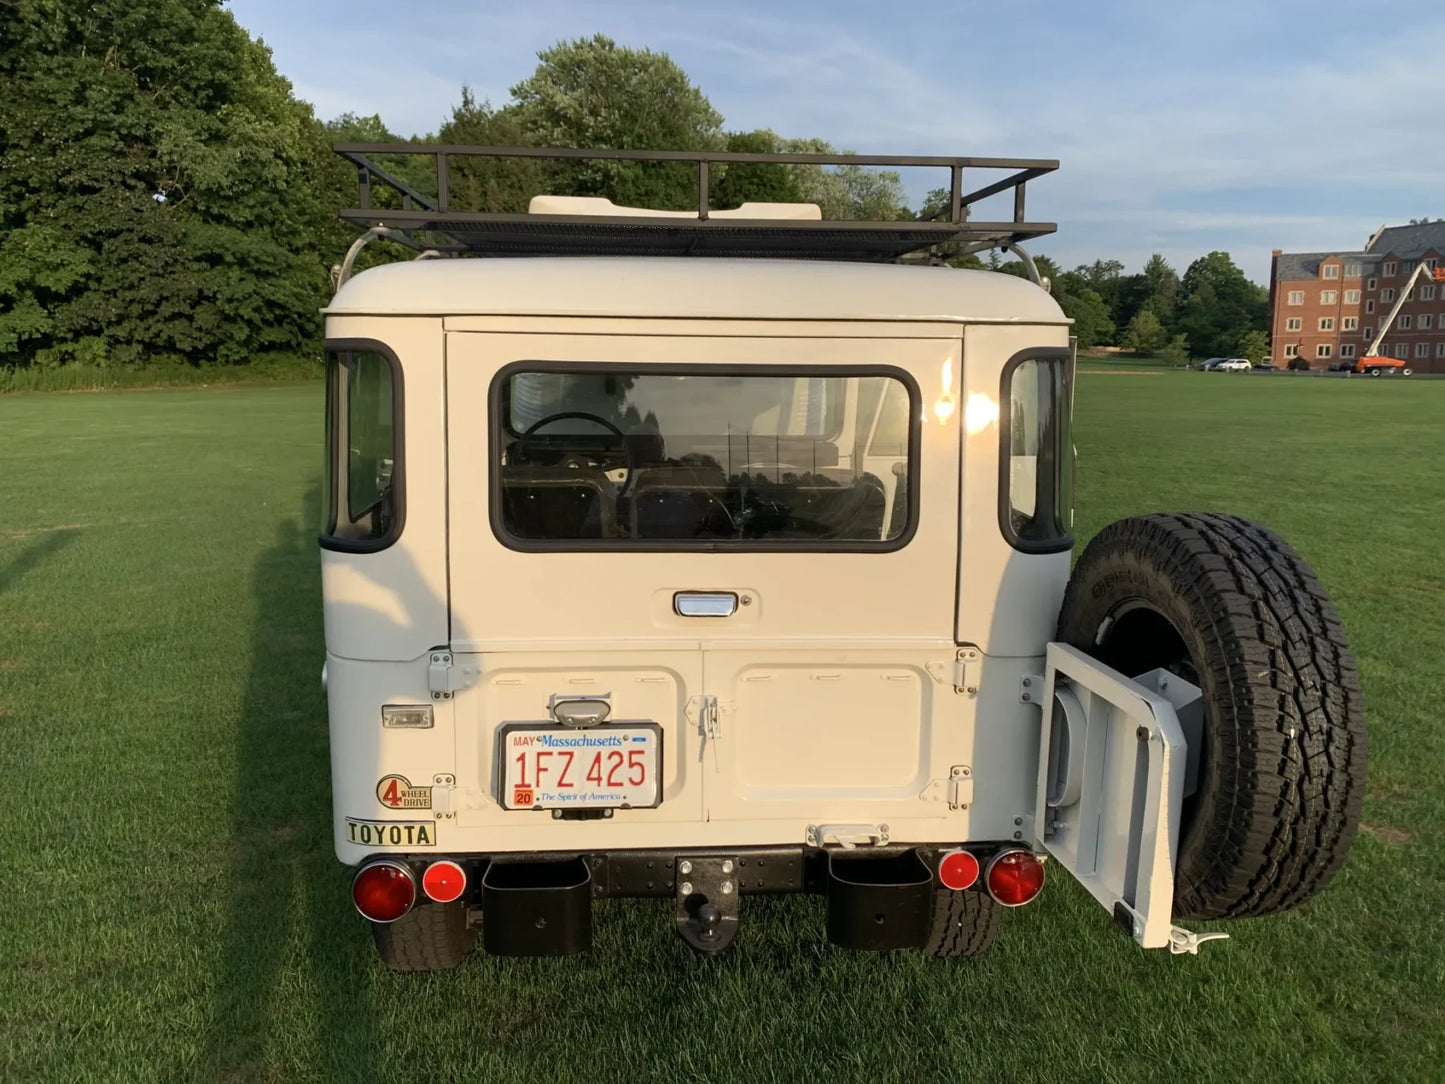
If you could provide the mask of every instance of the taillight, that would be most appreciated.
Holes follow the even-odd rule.
[[[450,903],[461,897],[466,887],[466,876],[464,870],[456,863],[449,860],[439,860],[431,863],[424,872],[422,882],[423,890],[430,899],[439,903]]]
[[[975,884],[979,876],[980,868],[978,861],[971,853],[963,850],[955,850],[944,854],[938,863],[938,874],[940,882],[948,889],[959,891],[969,888]]]
[[[985,878],[988,890],[994,899],[1003,906],[1016,907],[1028,903],[1038,895],[1044,885],[1044,871],[1042,862],[1031,852],[1024,850],[1008,850],[997,855],[989,864]]]
[[[402,864],[388,861],[370,863],[357,873],[352,886],[353,901],[359,912],[371,921],[386,923],[400,919],[411,909],[416,897],[416,886],[410,870]]]

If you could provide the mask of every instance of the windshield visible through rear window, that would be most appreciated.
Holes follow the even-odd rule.
[[[912,523],[914,393],[904,374],[812,369],[733,372],[662,367],[537,364],[511,367],[494,387],[494,519],[503,538],[538,548],[750,546],[814,549],[894,549],[904,541]]]

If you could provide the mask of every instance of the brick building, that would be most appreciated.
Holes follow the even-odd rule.
[[[1398,293],[1418,265],[1445,265],[1445,221],[1428,224],[1380,228],[1361,251],[1289,253],[1274,249],[1270,285],[1270,329],[1273,363],[1279,367],[1300,356],[1319,370],[1339,361],[1362,357],[1398,297]],[[1416,284],[1377,353],[1406,360],[1415,371],[1445,373],[1445,286],[1422,282]]]

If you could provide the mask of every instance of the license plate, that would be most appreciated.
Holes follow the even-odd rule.
[[[656,723],[620,723],[585,729],[564,728],[551,724],[515,724],[502,728],[502,807],[509,809],[553,809],[648,808],[658,806],[661,797],[662,731]]]

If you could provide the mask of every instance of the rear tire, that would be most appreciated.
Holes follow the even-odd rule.
[[[468,909],[465,902],[459,901],[447,904],[428,903],[417,906],[400,919],[391,923],[371,923],[377,951],[385,965],[392,970],[409,972],[443,970],[457,966],[467,957],[475,941],[477,930],[468,927]]]
[[[1003,909],[985,890],[974,888],[959,891],[935,888],[929,937],[923,948],[924,954],[937,958],[949,958],[981,955],[993,944]]]
[[[1132,677],[1162,666],[1198,685],[1204,693],[1205,723],[1197,791],[1185,800],[1178,850],[1174,906],[1178,917],[1215,918],[1270,914],[1304,903],[1326,885],[1341,866],[1357,831],[1366,779],[1367,738],[1357,670],[1336,610],[1303,558],[1277,535],[1245,519],[1217,514],[1148,515],[1117,522],[1102,530],[1086,549],[1067,585],[1058,637]]]
[[[1413,369],[1409,367],[1403,367],[1400,371],[1401,375],[1405,376],[1409,376],[1413,374]]]

